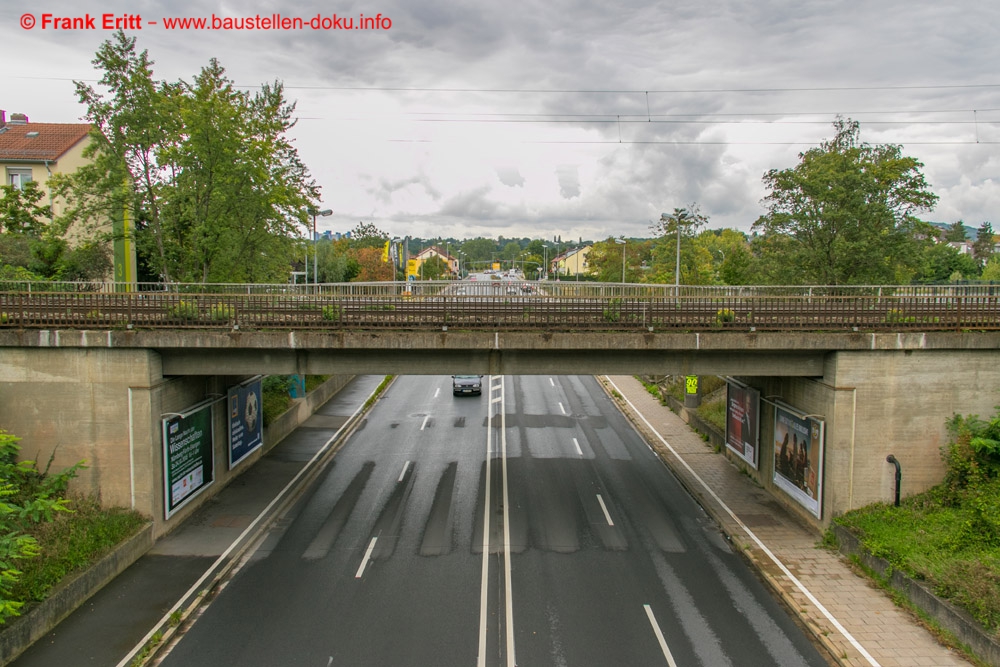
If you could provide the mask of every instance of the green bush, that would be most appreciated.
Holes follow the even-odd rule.
[[[262,403],[263,425],[268,426],[280,415],[287,411],[291,403],[290,391],[292,386],[292,376],[280,375],[270,375],[263,378],[262,383]]]
[[[725,433],[726,427],[725,421],[726,417],[726,398],[723,396],[714,400],[704,401],[700,404],[696,411],[700,417]]]
[[[65,495],[69,482],[83,466],[82,462],[53,475],[47,469],[40,471],[34,461],[19,461],[19,438],[0,429],[0,624],[19,614],[26,601],[15,593],[15,587],[21,579],[21,563],[40,556],[41,552],[37,539],[29,533],[40,524],[51,522],[57,514],[71,511]]]
[[[607,306],[604,308],[603,313],[604,318],[607,322],[614,323],[618,322],[621,317],[621,298],[614,298],[609,301]]]
[[[916,323],[917,319],[915,316],[907,316],[903,310],[899,309],[889,309],[886,314],[885,323],[890,324],[911,324]]]
[[[322,320],[335,321],[340,319],[341,315],[341,306],[338,304],[323,305],[322,312]]]
[[[726,308],[722,308],[717,311],[716,318],[716,322],[720,324],[726,323],[730,323],[735,321],[735,313],[732,309]]]
[[[5,312],[0,312],[0,324],[6,324],[8,321],[8,314]]]
[[[197,319],[199,314],[197,303],[192,301],[179,300],[176,304],[172,304],[167,307],[167,312],[168,316],[174,319],[189,320]]]
[[[214,303],[209,310],[209,318],[215,321],[228,321],[233,318],[234,310],[231,305],[223,303]]]
[[[21,578],[11,589],[12,598],[29,603],[44,600],[52,588],[68,575],[85,569],[108,553],[116,546],[136,533],[147,521],[138,512],[125,508],[102,508],[96,497],[75,497],[70,500],[72,512],[59,513],[52,521],[38,524],[30,531],[39,546],[40,557],[23,562]]]

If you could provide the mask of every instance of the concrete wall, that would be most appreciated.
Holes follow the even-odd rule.
[[[843,351],[828,354],[822,378],[741,377],[742,381],[762,391],[760,426],[761,452],[758,472],[748,471],[779,500],[816,527],[826,527],[832,518],[849,510],[876,502],[893,500],[895,491],[894,468],[885,458],[892,453],[902,464],[902,496],[916,494],[940,482],[945,470],[939,453],[948,440],[946,421],[955,413],[989,416],[1000,402],[1000,354],[995,350],[902,350],[861,352]],[[774,403],[781,401],[807,414],[820,416],[826,423],[822,519],[814,517],[773,484],[774,464]]]
[[[72,483],[72,491],[98,494],[103,505],[131,507],[154,520],[154,539],[169,531],[263,454],[264,450],[289,431],[265,433],[265,446],[243,460],[232,470],[228,469],[228,428],[224,406],[227,389],[241,382],[247,376],[211,376],[163,377],[158,353],[134,349],[7,349],[0,350],[0,428],[21,437],[22,458],[36,460],[42,468],[51,460],[52,470],[60,470],[82,460],[87,466]],[[223,399],[214,409],[213,422],[215,448],[214,483],[165,521],[161,418],[211,398]],[[349,378],[335,377],[300,405],[287,421],[293,428],[321,404],[320,397],[330,398]]]
[[[22,457],[36,460],[43,469],[51,457],[54,470],[84,460],[89,468],[81,471],[74,487],[82,491],[100,491],[102,501],[107,505],[133,506],[130,466],[133,440],[138,445],[149,442],[149,420],[135,420],[134,438],[130,436],[130,399],[137,414],[148,414],[155,386],[162,383],[158,355],[150,351],[103,349],[73,350],[59,349],[4,349],[0,355],[0,428],[21,437]],[[152,509],[147,505],[135,505],[148,514]]]

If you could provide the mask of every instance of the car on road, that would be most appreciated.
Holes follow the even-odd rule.
[[[453,375],[453,395],[460,395],[467,394],[474,395],[480,395],[482,390],[482,375]]]

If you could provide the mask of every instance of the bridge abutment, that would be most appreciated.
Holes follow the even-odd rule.
[[[991,416],[1000,402],[1000,355],[997,350],[968,349],[964,350],[900,350],[838,351],[827,353],[822,377],[742,377],[738,379],[761,391],[759,467],[750,474],[809,522],[825,528],[833,517],[874,502],[892,502],[895,490],[894,467],[885,460],[892,453],[902,465],[902,493],[903,497],[921,492],[940,482],[945,471],[940,449],[948,443],[947,420],[956,413]],[[775,438],[775,408],[783,403],[826,422],[822,514],[819,520],[775,486],[775,455],[780,445]]]
[[[249,465],[287,431],[271,436],[265,428],[265,446],[229,471],[228,463],[228,429],[225,406],[226,389],[243,381],[247,376],[196,375],[163,377],[160,354],[152,350],[120,348],[0,348],[0,427],[21,438],[21,458],[37,461],[42,470],[51,459],[51,470],[59,470],[84,460],[86,466],[71,484],[72,492],[97,495],[104,506],[131,507],[154,521],[154,538],[169,531]],[[162,418],[179,413],[202,401],[222,399],[213,411],[212,424],[214,435],[214,482],[194,501],[176,511],[169,520],[164,518],[164,492]],[[336,389],[347,378],[337,378]]]

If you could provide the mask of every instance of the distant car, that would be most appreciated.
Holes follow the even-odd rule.
[[[453,395],[460,395],[467,394],[474,395],[480,395],[482,388],[482,375],[453,375]]]

